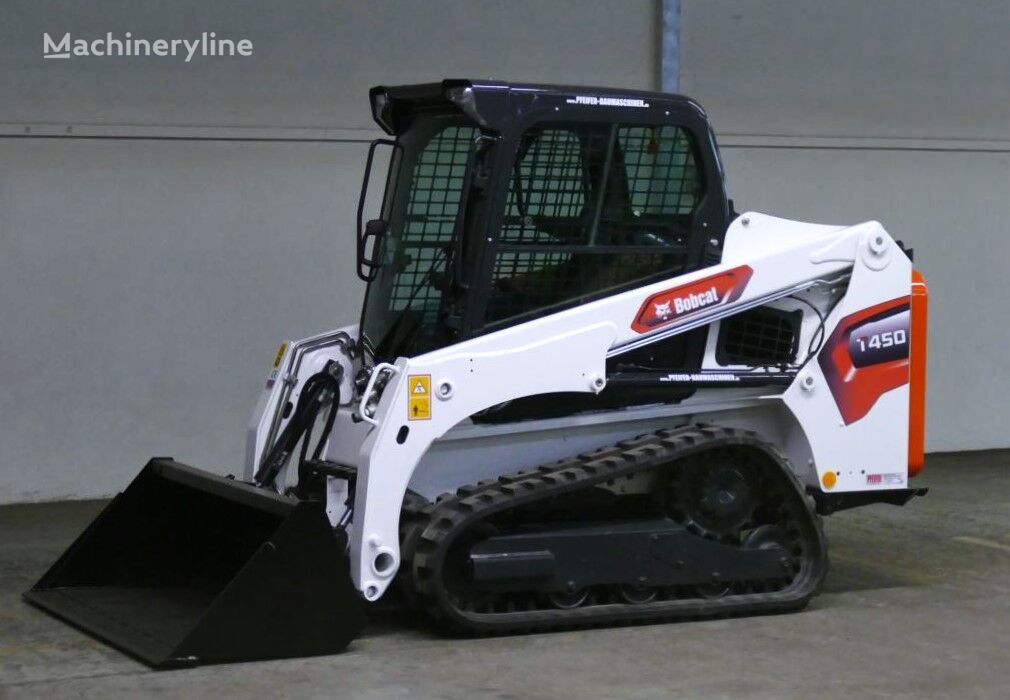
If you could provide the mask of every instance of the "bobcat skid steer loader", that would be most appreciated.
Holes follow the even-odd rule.
[[[369,95],[375,120],[389,136],[370,147],[358,213],[357,266],[367,289],[359,323],[280,346],[249,429],[243,478],[221,478],[166,458],[153,458],[30,591],[26,600],[157,667],[339,652],[360,632],[368,605],[392,592],[457,634],[491,634],[792,611],[804,607],[824,580],[828,561],[819,515],[870,503],[902,504],[925,491],[907,483],[923,466],[927,290],[906,249],[874,221],[846,227],[808,224],[732,209],[712,129],[700,105],[679,95],[447,79],[443,83],[374,88]]]

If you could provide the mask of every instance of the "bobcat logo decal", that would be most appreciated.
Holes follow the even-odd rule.
[[[701,315],[720,306],[731,304],[741,296],[751,277],[753,271],[747,264],[736,267],[657,292],[645,299],[630,327],[637,333],[647,333],[655,329],[679,323],[689,316]]]

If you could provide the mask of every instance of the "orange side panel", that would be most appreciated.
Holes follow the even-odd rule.
[[[918,271],[913,269],[912,275],[910,321],[910,347],[909,387],[910,391],[909,416],[908,476],[913,477],[920,473],[924,465],[925,414],[927,339],[928,291],[924,276]]]

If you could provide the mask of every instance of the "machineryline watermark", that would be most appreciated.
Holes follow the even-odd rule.
[[[75,38],[68,32],[57,40],[47,32],[43,34],[43,59],[69,59],[73,57],[184,57],[184,62],[189,63],[196,57],[247,57],[253,54],[253,42],[248,39],[237,39],[219,38],[214,31],[202,32],[200,36],[192,39],[176,38],[168,39],[158,38],[154,39],[134,37],[128,30],[119,37],[108,31],[105,36],[91,39]]]

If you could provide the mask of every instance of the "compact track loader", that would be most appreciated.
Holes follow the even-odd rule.
[[[374,88],[369,95],[375,120],[389,136],[370,147],[358,213],[357,265],[367,289],[359,323],[280,346],[249,428],[243,478],[221,477],[155,457],[28,593],[27,600],[157,667],[337,652],[358,634],[368,605],[391,593],[456,633],[483,634],[794,611],[806,606],[825,577],[828,559],[819,515],[870,503],[902,504],[925,491],[907,483],[923,466],[927,295],[908,250],[874,221],[851,226],[815,225],[733,210],[711,126],[700,106],[686,97],[654,93],[452,80],[434,84]],[[385,186],[369,188],[373,169]]]

